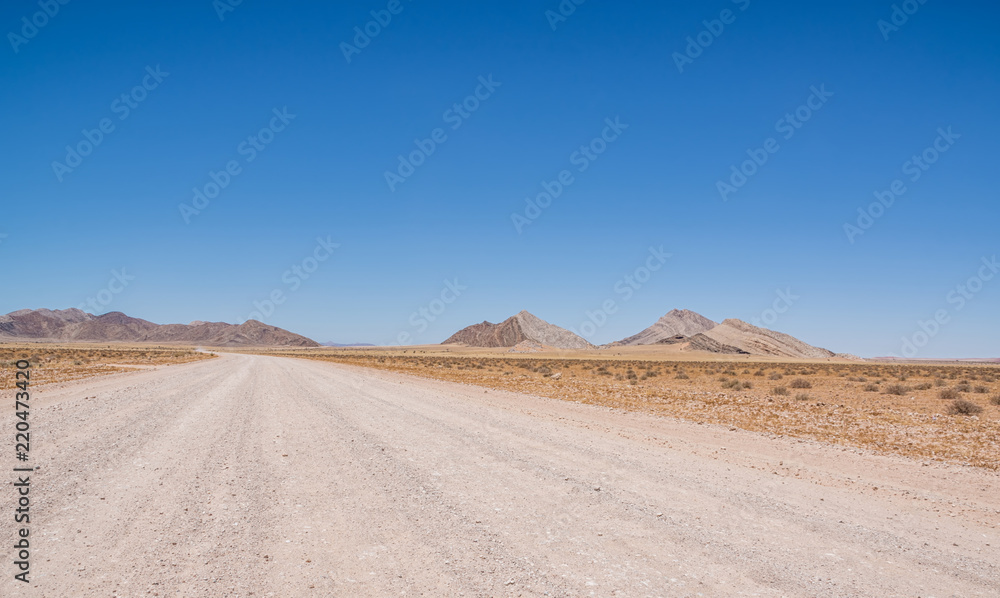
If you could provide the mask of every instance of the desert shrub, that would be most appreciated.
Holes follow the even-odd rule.
[[[772,372],[768,377],[769,380],[781,380],[783,377],[782,373],[776,372]]]
[[[975,403],[964,399],[958,399],[951,403],[948,407],[946,411],[949,415],[957,415],[968,416],[977,415],[983,411],[983,408]]]
[[[786,396],[790,393],[787,388],[783,386],[779,386],[772,389],[772,394],[779,396]]]
[[[800,378],[797,378],[791,382],[789,386],[796,389],[807,389],[812,388],[812,383],[804,379]]]
[[[972,389],[970,385],[966,382],[964,383],[959,383],[955,388],[958,392],[962,392],[966,393],[971,392]]]
[[[915,386],[914,389],[923,391],[924,390],[928,390],[932,388],[932,384],[928,382],[924,382]]]
[[[938,397],[943,400],[957,400],[960,396],[959,391],[954,388],[945,388],[938,392]]]
[[[690,379],[690,376],[683,372],[679,372],[675,377],[677,379],[682,380],[686,380]]]
[[[753,375],[756,377],[762,377],[765,375],[765,371],[762,369],[760,369],[753,373]]]
[[[1000,406],[1000,394],[996,394],[991,397],[990,396],[989,403],[996,406]]]
[[[936,378],[934,382],[934,385],[938,387],[944,387],[946,383],[944,379],[942,378]]]
[[[893,395],[900,396],[904,395],[910,391],[910,388],[904,385],[900,384],[893,384],[886,387],[884,391],[887,394]]]
[[[973,388],[973,392],[980,394],[984,394],[988,392],[989,390],[986,386],[978,385]]]
[[[877,384],[871,383],[864,385],[863,390],[867,392],[877,392],[879,388]]]
[[[799,393],[794,397],[798,401],[807,401],[811,399],[811,396],[807,393]]]
[[[742,382],[736,379],[731,380],[727,380],[723,382],[722,387],[727,389],[731,389],[737,391],[751,388],[753,386],[748,382]]]

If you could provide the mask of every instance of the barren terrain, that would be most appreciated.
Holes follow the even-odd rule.
[[[30,363],[33,377],[31,381],[35,385],[74,380],[163,365],[184,363],[214,357],[211,353],[197,351],[187,348],[151,346],[103,345],[63,345],[42,343],[26,344],[0,344],[0,388],[8,389],[13,386],[15,367],[18,360],[26,360]]]
[[[917,458],[949,461],[993,469],[1000,467],[1000,369],[994,365],[891,364],[818,360],[778,361],[749,357],[696,361],[697,354],[628,346],[607,351],[516,354],[459,349],[446,352],[441,349],[281,351],[277,353],[383,369],[584,403],[670,416],[696,422],[721,424],[747,430],[812,439]]]
[[[788,437],[781,438],[711,425],[333,363],[248,355],[224,355],[217,359],[34,389],[33,438],[32,585],[15,583],[8,555],[0,583],[2,596],[707,596],[995,596],[1000,570],[1000,484],[995,473],[986,469],[913,460]],[[0,538],[12,538],[14,523],[0,517]],[[1,504],[12,504],[13,489],[5,483]]]

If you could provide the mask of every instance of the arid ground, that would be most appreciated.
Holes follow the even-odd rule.
[[[33,385],[67,381],[120,372],[154,367],[160,365],[175,364],[210,358],[213,354],[187,348],[152,346],[102,345],[87,345],[81,344],[70,346],[45,343],[27,344],[0,344],[0,389],[12,389],[17,360],[28,360],[31,366]]]
[[[557,354],[513,354],[498,350],[426,347],[401,350],[283,350],[276,353],[409,373],[415,375],[584,403],[685,419],[692,422],[720,424],[751,431],[809,439],[920,459],[949,461],[997,470],[1000,466],[1000,367],[993,365],[957,364],[889,364],[865,362],[779,361],[746,356],[738,358],[675,353],[648,348],[623,348],[606,351],[564,351]]]
[[[645,408],[618,409],[333,362],[222,353],[214,359],[35,387],[33,405],[32,584],[27,588],[5,573],[0,582],[2,596],[623,596],[994,596],[1000,572],[1000,481],[991,469],[885,455],[807,439],[664,417]],[[507,364],[494,374],[541,388],[601,366],[591,363],[538,365],[559,367],[559,380]],[[615,380],[624,396],[652,378],[630,384],[625,370],[594,378]],[[0,518],[0,537],[13,538],[14,522]],[[771,383],[825,375],[797,371]],[[5,484],[1,504],[12,504],[13,488]],[[677,379],[663,365],[653,379]],[[706,389],[719,384],[703,365]],[[648,371],[632,364],[639,379]]]

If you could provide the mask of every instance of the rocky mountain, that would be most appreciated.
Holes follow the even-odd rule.
[[[736,319],[726,319],[720,325],[692,311],[675,309],[666,314],[650,327],[637,334],[611,344],[611,346],[636,345],[678,345],[681,350],[700,351],[723,354],[738,354],[822,359],[836,356],[831,351],[809,345],[789,335],[754,326]]]
[[[686,309],[682,310],[673,309],[663,316],[654,324],[637,334],[613,343],[614,346],[629,345],[647,345],[659,343],[665,339],[678,336],[690,337],[709,330],[715,327],[717,323],[695,312]]]
[[[498,324],[494,324],[487,321],[464,328],[445,340],[442,344],[461,344],[478,347],[513,347],[524,341],[533,341],[542,345],[564,349],[583,349],[593,347],[590,343],[581,337],[569,331],[546,322],[526,311],[522,311]]]
[[[752,355],[765,355],[798,358],[822,359],[834,357],[834,353],[828,350],[812,346],[786,334],[754,326],[738,319],[726,319],[719,325],[703,333],[704,336],[719,344],[734,348]]]
[[[303,336],[253,320],[237,325],[215,322],[194,322],[188,325],[180,324],[161,325],[113,311],[98,317],[74,308],[65,310],[19,310],[0,317],[0,340],[36,340],[67,342],[118,342],[139,343],[150,342],[191,344],[211,346],[281,346],[314,347],[320,344]]]

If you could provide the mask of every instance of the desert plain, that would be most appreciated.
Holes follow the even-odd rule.
[[[30,591],[7,575],[0,582],[0,595],[54,596],[995,596],[1000,570],[1000,486],[997,475],[999,367],[989,364],[798,360],[677,352],[669,346],[530,352],[450,346],[390,348],[215,348],[24,343],[0,347],[5,371],[19,358],[33,361],[34,559]],[[9,538],[15,525],[4,518],[0,534]],[[13,500],[13,488],[5,484],[3,503]]]

